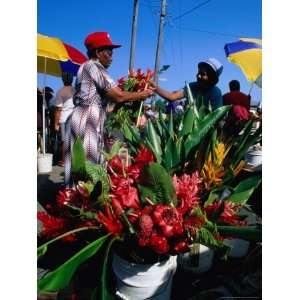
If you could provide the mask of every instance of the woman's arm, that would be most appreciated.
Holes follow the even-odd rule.
[[[139,92],[129,92],[123,91],[118,87],[114,87],[108,90],[106,95],[114,101],[118,103],[129,101],[133,101],[142,100],[149,98],[152,94],[153,96],[153,92],[151,89],[147,89],[143,91]]]
[[[185,97],[183,91],[184,90],[179,90],[172,92],[168,92],[170,91],[165,90],[158,86],[152,81],[150,81],[150,86],[153,90],[156,93],[163,98],[169,101],[174,101],[182,99]]]

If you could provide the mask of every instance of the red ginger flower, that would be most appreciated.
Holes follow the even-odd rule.
[[[191,235],[195,236],[197,229],[201,228],[204,224],[205,223],[205,219],[204,216],[192,216],[194,215],[190,216],[186,219],[184,221],[184,228],[189,231]]]
[[[43,226],[41,234],[42,235],[48,238],[53,238],[62,234],[66,231],[67,224],[65,219],[51,216],[44,212],[38,212],[37,215],[38,220],[42,221]],[[65,241],[72,241],[76,238],[75,237],[74,235],[69,235],[65,237],[64,238]]]
[[[160,254],[164,254],[168,252],[170,248],[170,247],[168,243],[168,239],[167,241],[166,237],[156,234],[153,234],[150,239],[149,242],[150,247],[157,253]]]
[[[58,207],[60,208],[64,208],[66,204],[77,205],[81,204],[80,203],[80,195],[77,190],[75,190],[71,188],[66,188],[61,191],[59,191],[56,197],[56,202]]]
[[[106,230],[116,236],[121,234],[123,230],[123,225],[120,221],[110,209],[107,204],[104,206],[105,212],[105,214],[100,211],[98,213],[98,218],[99,222],[105,226]]]
[[[123,166],[121,158],[117,155],[115,155],[108,163],[108,169],[112,172],[118,173],[116,174],[118,175],[122,175],[123,173]]]
[[[159,226],[160,230],[162,231],[163,235],[167,237],[171,237],[175,235],[180,235],[183,233],[182,222],[182,217],[181,215],[176,209],[166,205],[164,205],[159,204],[155,206],[152,216],[155,225]]]
[[[239,206],[235,204],[230,201],[224,201],[224,209],[223,211],[219,217],[218,221],[222,223],[224,223],[236,225],[242,225],[246,223],[242,221],[241,221],[239,216],[237,215],[237,211],[239,207]],[[205,208],[206,213],[210,216],[218,209],[222,203],[222,202],[223,201],[219,200],[210,205]]]
[[[181,240],[177,242],[176,243],[174,247],[174,250],[175,254],[178,254],[182,253],[187,252],[190,250],[188,244],[187,240],[185,239],[183,240]]]
[[[198,172],[196,172],[191,175],[189,175],[185,174],[178,178],[175,174],[173,177],[173,182],[176,192],[177,197],[179,198],[181,202],[179,207],[177,207],[177,210],[183,215],[189,210],[199,203],[199,188],[200,180]]]

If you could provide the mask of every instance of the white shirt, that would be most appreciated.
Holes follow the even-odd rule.
[[[70,86],[65,86],[59,90],[58,91],[56,95],[56,107],[61,107],[62,109],[62,111],[60,117],[59,123],[64,123],[72,112],[74,107],[73,100],[74,89]]]

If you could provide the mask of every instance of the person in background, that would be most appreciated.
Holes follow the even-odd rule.
[[[196,102],[199,101],[203,98],[204,103],[207,108],[211,108],[213,110],[222,106],[223,105],[222,96],[221,90],[217,86],[218,81],[223,69],[222,65],[217,59],[213,58],[209,58],[206,62],[200,62],[198,65],[198,71],[196,75],[196,81],[189,83],[190,88],[193,96]],[[182,99],[188,97],[187,88],[185,87],[179,90],[172,92],[165,90],[158,86],[153,82],[151,82],[151,86],[156,94],[169,101],[174,101]],[[201,104],[198,102],[198,106]]]
[[[238,80],[233,80],[229,82],[230,92],[223,95],[223,105],[232,105],[232,109],[229,112],[224,127],[224,131],[228,137],[234,136],[240,132],[244,126],[246,121],[248,121],[250,117],[250,103],[251,99],[250,95],[247,95],[241,92],[240,91],[240,84]]]
[[[71,170],[71,158],[73,145],[77,137],[80,137],[88,160],[94,163],[104,163],[103,151],[104,145],[104,124],[107,112],[106,109],[110,100],[119,103],[130,101],[138,101],[146,99],[153,94],[152,89],[146,89],[140,92],[130,92],[122,91],[111,77],[107,71],[112,62],[113,50],[122,46],[113,44],[107,32],[94,32],[87,36],[84,43],[87,49],[87,53],[89,60],[81,65],[77,74],[75,86],[74,102],[75,106],[73,112],[66,122],[65,157],[65,184],[68,186],[72,185]]]
[[[57,91],[56,98],[56,105],[54,117],[54,129],[57,133],[60,129],[61,135],[61,160],[57,164],[64,167],[64,151],[65,129],[65,123],[68,118],[72,112],[74,107],[73,100],[74,88],[72,87],[73,79],[73,74],[65,71],[62,75],[62,79],[64,86]]]
[[[229,86],[230,92],[227,93],[223,95],[223,105],[238,105],[244,107],[249,113],[250,109],[251,96],[245,94],[240,91],[240,84],[238,80],[233,80],[229,82]]]

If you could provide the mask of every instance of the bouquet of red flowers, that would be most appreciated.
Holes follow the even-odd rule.
[[[118,85],[121,89],[125,91],[136,92],[144,90],[147,86],[149,81],[153,78],[154,72],[149,69],[148,68],[145,74],[140,68],[136,70],[138,71],[130,70],[128,73],[128,77],[124,76],[118,79]]]

